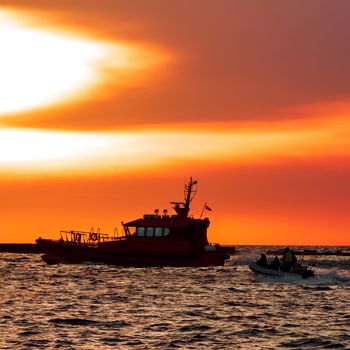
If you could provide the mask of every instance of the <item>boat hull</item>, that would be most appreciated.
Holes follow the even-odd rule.
[[[107,245],[95,246],[85,245],[42,239],[38,239],[37,243],[41,248],[44,253],[42,259],[49,264],[65,263],[76,264],[89,262],[131,267],[151,267],[168,266],[177,267],[194,266],[198,267],[213,266],[223,266],[229,255],[224,253],[210,252],[192,253],[187,251],[170,254],[166,251],[161,252],[147,251],[142,252],[137,250],[131,251],[124,251],[116,249],[112,249]]]
[[[249,265],[249,266],[252,271],[258,274],[261,274],[269,276],[277,277],[281,278],[282,277],[296,277],[306,278],[313,277],[314,275],[313,271],[307,270],[303,270],[303,271],[299,273],[295,272],[286,272],[272,269],[260,266],[254,262]]]

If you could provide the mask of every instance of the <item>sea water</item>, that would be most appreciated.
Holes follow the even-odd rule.
[[[36,254],[0,254],[0,349],[193,349],[274,349],[278,348],[301,349],[350,348],[350,257],[334,256],[319,257],[315,278],[303,279],[297,277],[280,279],[271,277],[257,276],[249,270],[248,264],[256,259],[263,247],[240,247],[240,254],[232,257],[224,267],[192,268],[125,268],[96,264],[47,266]]]

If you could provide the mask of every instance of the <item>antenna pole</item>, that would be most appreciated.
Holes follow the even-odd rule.
[[[203,207],[200,215],[200,219],[201,219],[206,209],[206,202]]]
[[[190,203],[196,193],[196,191],[193,191],[193,186],[197,184],[197,181],[193,181],[192,177],[190,177],[190,180],[188,184],[186,185],[185,186],[185,205],[184,207],[186,214],[187,215],[190,209]],[[193,196],[192,194],[193,192]]]

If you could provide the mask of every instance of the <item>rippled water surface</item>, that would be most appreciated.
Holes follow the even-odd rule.
[[[49,266],[43,263],[39,255],[0,254],[0,349],[33,349],[48,348],[71,349],[106,349],[110,348],[129,349],[168,349],[172,348],[189,349],[267,349],[283,348],[298,349],[350,348],[350,257],[323,257],[319,259],[316,278],[305,280],[296,278],[279,280],[254,275],[249,269],[247,264],[257,257],[246,249],[246,253],[233,257],[225,267],[195,268],[151,268],[147,269],[121,268],[104,265],[65,265]]]

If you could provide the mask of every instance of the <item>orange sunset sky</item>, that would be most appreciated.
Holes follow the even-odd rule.
[[[205,202],[213,209],[210,213],[209,241],[227,244],[257,244],[350,245],[350,2],[345,0],[265,0],[183,0],[175,1],[153,0],[52,1],[40,0],[0,0],[0,242],[34,242],[38,236],[56,238],[61,229],[89,230],[94,227],[110,233],[124,221],[135,219],[158,208],[170,208],[169,201],[182,200],[184,180],[190,176],[199,180],[199,191],[192,207],[192,214],[198,217]]]

